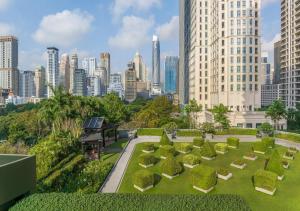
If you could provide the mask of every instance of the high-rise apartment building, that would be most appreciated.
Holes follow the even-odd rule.
[[[188,99],[194,99],[206,109],[211,108],[222,103],[233,111],[254,111],[255,108],[261,108],[261,82],[259,76],[261,72],[260,13],[260,0],[245,1],[235,0],[181,0],[180,19],[181,26],[180,41],[180,80],[179,89],[184,88],[189,88],[188,93]],[[186,100],[186,89],[179,93],[181,102]],[[181,80],[187,80],[189,85],[183,84]]]
[[[57,48],[53,47],[49,47],[48,49],[47,47],[47,60],[46,75],[47,93],[47,97],[49,98],[53,96],[53,92],[52,92],[50,87],[56,88],[59,84],[59,51]]]
[[[279,84],[280,82],[281,63],[281,41],[277,41],[279,42],[274,43],[274,68],[273,83],[275,84]]]
[[[142,56],[137,52],[133,60],[133,64],[134,63],[137,76],[137,78],[139,81],[146,82],[147,78],[147,69],[145,64],[144,64]]]
[[[160,42],[158,36],[154,35],[153,37],[152,44],[152,92],[161,92],[161,88],[160,71]]]
[[[102,67],[106,69],[106,74],[107,78],[106,80],[107,86],[110,82],[111,66],[111,58],[109,53],[101,53],[100,56],[100,67]]]
[[[179,58],[175,56],[167,56],[165,59],[165,93],[172,93],[172,94],[176,93],[177,89],[177,85],[178,79],[177,81],[178,74],[179,62]]]
[[[73,91],[73,95],[78,96],[87,96],[87,82],[86,73],[84,69],[76,69],[74,73],[74,80],[73,84],[74,88]]]
[[[87,77],[88,76],[94,76],[96,70],[97,64],[97,59],[95,58],[84,58],[82,62],[82,68],[86,70]]]
[[[101,96],[101,78],[98,76],[89,76],[87,79],[87,84],[88,96]]]
[[[36,96],[35,90],[36,91],[35,87],[34,78],[34,72],[32,71],[25,71],[21,73],[20,72],[20,76],[19,87],[20,88],[19,95],[22,97],[31,97]]]
[[[35,93],[37,98],[44,98],[46,94],[47,89],[46,82],[46,72],[44,67],[42,66],[40,66],[36,68],[34,74],[34,78],[35,90],[36,88]]]
[[[110,83],[122,83],[122,74],[120,73],[113,73],[115,74],[111,74],[110,77]]]
[[[137,82],[136,73],[134,65],[132,62],[128,64],[128,68],[125,73],[125,100],[128,102],[132,102],[136,99],[137,95]]]
[[[74,73],[77,68],[78,70],[78,58],[77,54],[73,54],[71,57],[70,66],[70,89],[69,91],[72,95],[74,88]]]
[[[266,56],[261,58],[261,70],[262,76],[261,74],[262,80],[261,79],[262,85],[267,84],[272,84],[273,74],[271,69],[271,65],[268,61],[268,56],[267,58]]]
[[[69,55],[67,54],[63,54],[61,57],[59,71],[59,81],[60,85],[62,85],[65,89],[65,90],[69,91],[70,87],[70,62]]]
[[[19,80],[18,59],[18,41],[16,37],[12,36],[0,36],[0,88],[3,89],[8,89],[14,92],[15,95],[17,95],[19,90]]]

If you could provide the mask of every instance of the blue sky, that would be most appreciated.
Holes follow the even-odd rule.
[[[166,55],[178,55],[178,0],[0,0],[0,34],[13,34],[19,38],[19,66],[21,70],[32,69],[37,65],[45,65],[45,50],[47,46],[54,46],[59,48],[61,53],[68,53],[77,52],[82,57],[90,56],[98,58],[100,52],[107,51],[111,53],[112,61],[112,72],[119,72],[124,71],[127,63],[131,60],[136,51],[140,51],[146,63],[150,68],[151,60],[151,40],[153,34],[159,34],[161,41],[161,53],[163,58]],[[272,58],[272,46],[274,42],[280,38],[279,34],[280,28],[280,0],[262,0],[263,4],[262,15],[262,40],[264,44],[263,49],[270,52]]]

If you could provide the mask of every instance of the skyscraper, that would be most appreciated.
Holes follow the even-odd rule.
[[[82,62],[82,68],[86,70],[87,77],[88,76],[92,76],[96,73],[95,72],[97,66],[97,62],[96,58],[90,57],[92,58],[84,58]]]
[[[103,96],[107,94],[107,90],[108,86],[107,81],[107,69],[104,67],[97,67],[95,73],[95,75],[99,77],[101,80],[101,96]]]
[[[160,42],[158,36],[154,35],[153,37],[152,46],[152,92],[159,92],[161,91],[160,70]]]
[[[261,74],[262,80],[262,84],[268,84],[268,85],[272,83],[272,78],[271,65],[268,61],[268,57],[265,56],[261,58],[261,68],[262,76]]]
[[[73,93],[74,85],[74,73],[77,68],[78,70],[78,58],[77,54],[73,54],[71,57],[70,66],[70,91],[71,95]]]
[[[19,95],[22,97],[31,97],[36,96],[36,92],[34,80],[34,72],[30,71],[25,71],[21,73],[20,74],[20,90]]]
[[[179,58],[175,56],[167,56],[165,59],[165,93],[172,93],[172,94],[176,93],[177,87],[177,82],[179,63]]]
[[[101,96],[101,78],[98,76],[89,76],[87,79],[87,86],[88,92],[88,96]]]
[[[132,62],[128,64],[128,68],[125,73],[125,100],[128,102],[132,102],[136,99],[137,95],[137,84],[136,73],[134,65]]]
[[[110,54],[108,53],[101,53],[100,56],[100,67],[102,67],[106,69],[107,78],[106,81],[107,86],[110,82],[111,66]]]
[[[74,82],[73,87],[74,85],[73,95],[78,96],[87,96],[87,81],[86,74],[84,69],[75,69],[74,76]]]
[[[3,89],[9,89],[13,91],[15,95],[17,95],[19,90],[19,80],[18,59],[18,41],[16,37],[12,36],[0,36],[0,88]]]
[[[35,92],[35,96],[39,98],[44,98],[46,94],[47,89],[46,82],[46,75],[45,68],[42,66],[40,66],[35,69],[34,78],[34,82],[36,91]]]
[[[273,83],[275,84],[279,84],[280,82],[281,63],[281,41],[277,41],[279,42],[274,43],[274,68]]]
[[[59,81],[60,85],[61,85],[66,88],[65,89],[69,91],[70,87],[70,62],[69,55],[67,54],[63,54],[61,57],[60,63],[59,74]]]
[[[47,47],[47,55],[48,53],[47,60],[46,77],[47,91],[47,96],[48,98],[52,97],[53,94],[50,87],[56,88],[59,84],[59,51],[57,48],[53,47],[49,47],[48,49]]]
[[[137,52],[135,55],[134,60],[133,58],[133,63],[134,63],[137,76],[137,78],[139,81],[146,82],[147,78],[146,73],[147,75],[146,70],[147,72],[146,67],[146,65],[144,64],[142,56]]]

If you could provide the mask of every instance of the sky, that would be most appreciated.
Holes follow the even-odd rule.
[[[50,46],[54,46],[60,49],[60,54],[67,53],[78,53],[80,58],[89,57],[94,57],[99,58],[100,52],[111,52],[111,60],[112,72],[123,72],[126,68],[128,62],[132,60],[136,52],[140,52],[145,62],[150,69],[151,66],[152,44],[151,40],[154,33],[160,36],[161,46],[162,68],[163,70],[163,58],[167,55],[174,56],[178,56],[178,34],[179,28],[178,24],[179,20],[178,13],[178,0],[0,0],[0,35],[15,35],[19,40],[19,70],[32,70],[38,65],[45,65],[46,61],[46,48]],[[280,0],[262,0],[262,35],[263,51],[268,51],[271,61],[273,61],[273,42],[280,40]]]

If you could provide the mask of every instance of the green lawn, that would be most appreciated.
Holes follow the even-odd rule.
[[[251,143],[242,143],[239,150],[230,150],[228,154],[224,155],[218,155],[217,159],[213,161],[201,161],[205,164],[215,168],[224,167],[228,168],[233,173],[233,177],[228,181],[219,180],[215,189],[209,194],[237,194],[242,196],[249,204],[253,210],[296,210],[300,210],[300,206],[299,202],[300,198],[300,155],[296,156],[296,160],[290,162],[291,166],[289,170],[286,170],[284,181],[278,182],[278,189],[274,197],[270,196],[255,191],[253,187],[251,179],[257,169],[261,169],[264,167],[265,157],[264,155],[259,155],[259,159],[256,161],[246,161],[248,165],[245,170],[241,170],[230,167],[230,163],[234,160],[242,157],[246,153],[250,151],[251,147]],[[160,162],[148,169],[156,173],[156,184],[154,188],[146,192],[150,194],[194,194],[205,195],[193,189],[190,183],[189,174],[190,170],[185,168],[184,172],[178,177],[173,180],[160,177]],[[143,169],[138,164],[138,157],[141,153],[142,144],[136,146],[135,151],[130,162],[119,191],[121,193],[137,193],[138,191],[133,188],[132,180],[131,176],[138,170]],[[277,146],[277,148],[282,155],[286,150],[285,148]],[[177,157],[178,161],[182,161],[182,156],[180,153]],[[156,149],[155,156],[159,158],[159,150]],[[194,149],[193,153],[198,154],[198,150]]]

